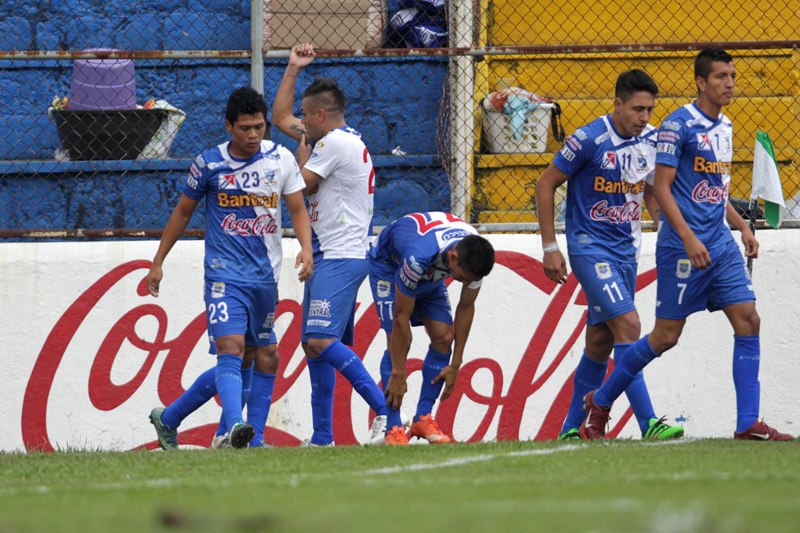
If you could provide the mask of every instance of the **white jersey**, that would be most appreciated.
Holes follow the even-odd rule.
[[[373,209],[375,172],[370,155],[358,132],[347,126],[329,132],[315,144],[313,151],[305,167],[321,177],[319,184],[310,190],[308,196],[308,209],[313,232],[312,239],[315,261],[321,259],[365,258],[371,237]]]

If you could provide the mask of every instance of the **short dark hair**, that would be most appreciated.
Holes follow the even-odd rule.
[[[315,99],[318,107],[322,107],[329,111],[343,114],[345,110],[345,96],[335,79],[326,77],[320,77],[315,79],[309,87],[304,92],[303,97],[311,97]]]
[[[734,60],[730,54],[720,47],[709,47],[700,51],[696,57],[694,67],[695,78],[700,77],[706,80],[713,69],[712,62],[719,62],[730,63]]]
[[[659,91],[656,83],[651,76],[644,71],[639,69],[631,69],[620,74],[617,80],[615,90],[615,97],[623,101],[627,101],[637,92],[643,91],[651,94],[656,97]]]
[[[469,235],[457,243],[456,248],[458,252],[458,266],[470,273],[480,278],[487,276],[492,270],[495,260],[495,252],[490,242],[486,239],[478,235]]]
[[[262,95],[255,90],[249,87],[242,87],[233,91],[229,97],[226,108],[225,115],[226,120],[232,124],[235,123],[241,114],[247,114],[252,115],[263,114],[266,121],[267,117],[268,107]]]

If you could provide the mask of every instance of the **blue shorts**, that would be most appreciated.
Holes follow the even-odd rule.
[[[587,324],[592,326],[602,324],[608,320],[636,310],[634,302],[637,274],[637,263],[616,261],[606,256],[594,255],[569,255],[570,267],[578,280],[586,296],[588,304]]]
[[[708,249],[713,265],[703,270],[693,268],[684,249],[658,248],[656,252],[657,274],[657,288],[656,317],[680,321],[695,312],[707,309],[712,312],[739,303],[756,301],[755,294],[741,253],[737,244],[731,239],[729,243]]]
[[[212,353],[216,352],[214,339],[229,335],[245,335],[245,346],[262,346],[273,344],[275,339],[273,331],[276,305],[277,285],[272,283],[254,285],[232,282],[216,281],[205,279],[205,293],[206,315],[209,340],[212,345]]]
[[[315,263],[312,277],[305,282],[302,321],[302,342],[306,343],[308,338],[335,338],[347,345],[353,345],[354,316],[358,290],[368,273],[367,259],[324,259]]]
[[[452,325],[452,313],[447,289],[443,279],[436,282],[420,282],[415,298],[415,306],[410,318],[411,326],[418,326],[424,324],[423,319],[433,320]],[[394,315],[395,289],[395,273],[399,267],[376,261],[370,260],[370,284],[381,327],[386,333],[391,333]]]

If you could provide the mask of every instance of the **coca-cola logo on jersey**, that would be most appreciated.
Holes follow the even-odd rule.
[[[695,202],[702,203],[706,203],[719,204],[727,202],[729,183],[722,185],[711,185],[708,180],[703,180],[695,186],[692,192],[692,197]]]
[[[606,221],[613,223],[627,223],[633,221],[637,221],[641,219],[641,210],[640,203],[636,201],[628,201],[621,205],[608,206],[608,200],[601,200],[594,205],[590,210],[590,215],[593,220]]]
[[[205,315],[200,308],[181,324],[169,323],[177,320],[149,295],[144,280],[151,261],[135,260],[117,266],[89,285],[64,311],[46,338],[35,363],[24,394],[21,419],[22,439],[27,450],[52,451],[63,436],[49,434],[48,415],[57,416],[62,408],[75,420],[103,417],[129,432],[131,427],[138,427],[133,447],[157,448],[153,433],[134,397],[153,395],[153,399],[167,406],[183,392],[182,379],[190,356],[198,345],[207,349]],[[571,368],[559,374],[558,383],[550,383],[571,350],[581,345],[586,312],[567,312],[574,304],[585,305],[585,300],[573,275],[561,286],[547,278],[539,261],[519,252],[497,251],[495,268],[530,290],[517,298],[541,298],[546,311],[529,319],[530,331],[518,333],[530,337],[521,354],[502,354],[514,366],[504,366],[492,355],[470,358],[463,364],[452,398],[438,404],[436,415],[441,427],[451,435],[460,413],[467,409],[480,412],[477,423],[469,425],[473,433],[463,440],[476,441],[495,437],[499,440],[519,440],[522,425],[537,427],[535,439],[555,439],[567,410],[572,388]],[[293,389],[306,366],[300,345],[301,304],[293,299],[281,300],[275,315],[276,322],[287,316],[291,321],[279,339],[280,364],[272,402],[277,402]],[[337,444],[357,444],[351,402],[362,402],[345,379],[337,379],[334,401],[334,438]],[[373,342],[385,342],[372,301],[356,323],[354,350],[362,360]],[[179,443],[208,446],[216,426],[216,419],[198,427],[180,427]],[[524,416],[526,404],[548,383],[556,391],[546,410]],[[292,435],[283,429],[267,427],[266,441],[279,445],[297,445],[306,435]],[[639,291],[655,280],[654,269],[639,276]],[[617,435],[631,416],[629,408],[608,434]],[[419,372],[423,363],[420,358],[408,358],[408,373]],[[477,304],[477,313],[481,313],[481,299],[499,297],[486,290]],[[109,316],[122,296],[125,306]],[[94,448],[91,435],[84,435],[81,440]],[[472,336],[493,334],[473,328]],[[147,391],[144,384],[158,383],[155,391]],[[368,427],[369,420],[358,420],[358,426]],[[87,351],[89,343],[98,347]],[[142,328],[144,322],[155,327]]]
[[[221,223],[221,227],[224,232],[228,234],[235,234],[243,236],[261,236],[269,234],[275,234],[278,230],[278,225],[274,218],[268,214],[262,214],[254,218],[238,218],[232,213],[225,216]]]

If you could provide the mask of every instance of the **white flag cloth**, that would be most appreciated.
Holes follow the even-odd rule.
[[[756,134],[751,201],[761,197],[764,201],[765,218],[770,225],[777,230],[783,220],[786,212],[782,186],[773,147],[768,134],[758,130]]]

